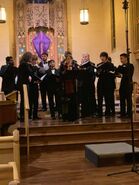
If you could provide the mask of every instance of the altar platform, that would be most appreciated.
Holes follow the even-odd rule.
[[[84,149],[85,145],[89,144],[110,143],[123,142],[131,144],[131,128],[129,119],[121,119],[117,116],[108,118],[104,117],[102,119],[98,118],[90,118],[80,119],[74,122],[64,122],[58,119],[54,120],[51,119],[49,114],[41,113],[40,116],[44,119],[37,121],[29,121],[29,133],[30,145],[30,149],[34,151],[34,149],[41,149],[46,151],[57,150],[69,150]],[[24,123],[19,124],[20,138],[21,149],[26,149],[26,141],[25,128]],[[137,119],[134,123],[135,131],[135,142],[138,147],[139,145],[139,122]]]

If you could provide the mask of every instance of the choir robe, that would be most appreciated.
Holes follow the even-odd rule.
[[[63,89],[62,96],[62,112],[63,120],[71,121],[75,121],[78,117],[78,108],[77,91],[77,70],[64,70],[66,71],[62,71],[61,75],[62,89]]]

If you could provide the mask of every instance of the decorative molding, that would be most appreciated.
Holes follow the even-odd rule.
[[[130,0],[131,9],[130,14],[131,12],[131,25],[132,37],[132,41],[131,39],[132,44],[133,54],[134,54],[136,59],[139,59],[139,1],[137,0]]]
[[[26,5],[24,0],[17,0],[16,3],[16,49],[17,61],[19,61],[19,59],[26,50],[26,37],[25,22],[25,5]]]
[[[58,65],[63,58],[65,50],[67,50],[67,29],[66,8],[66,1],[64,0],[53,1],[53,3],[37,4],[26,3],[26,0],[17,0],[16,5],[16,39],[17,61],[25,51],[30,51],[34,53],[35,55],[35,50],[32,43],[33,38],[35,37],[38,32],[43,31],[50,38],[51,42],[51,43],[48,53],[49,51],[49,57],[56,60]]]

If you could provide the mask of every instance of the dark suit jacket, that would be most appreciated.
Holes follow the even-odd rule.
[[[16,90],[15,79],[17,75],[17,68],[12,65],[4,65],[1,67],[0,74],[1,78],[2,76],[2,92],[3,90],[5,94],[8,94],[15,90]]]
[[[24,62],[20,64],[18,70],[18,79],[17,86],[19,90],[22,90],[23,86],[23,84],[27,84],[28,86],[29,82],[29,76],[33,77],[32,76],[32,71],[30,65],[27,63]]]
[[[50,93],[50,91],[55,91],[59,89],[60,87],[60,75],[59,70],[55,69],[55,74],[52,74],[52,70],[50,69],[48,69],[47,72],[47,80],[46,78],[47,89]]]
[[[99,79],[98,80],[98,86],[101,86],[108,89],[115,89],[115,70],[116,70],[114,65],[112,64],[114,63],[109,62],[103,63],[102,61],[101,63],[97,65],[97,75]]]
[[[134,68],[133,64],[128,64],[130,63],[127,64],[118,66],[117,71],[115,72],[122,74],[123,75],[121,81],[120,90],[122,88],[124,90],[129,90],[130,86],[130,85],[134,85],[132,84],[133,80],[133,78],[132,80],[134,72]]]

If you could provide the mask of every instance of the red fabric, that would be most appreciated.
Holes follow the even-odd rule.
[[[65,83],[65,91],[67,95],[73,94],[74,92],[74,81],[72,80],[66,80]]]

